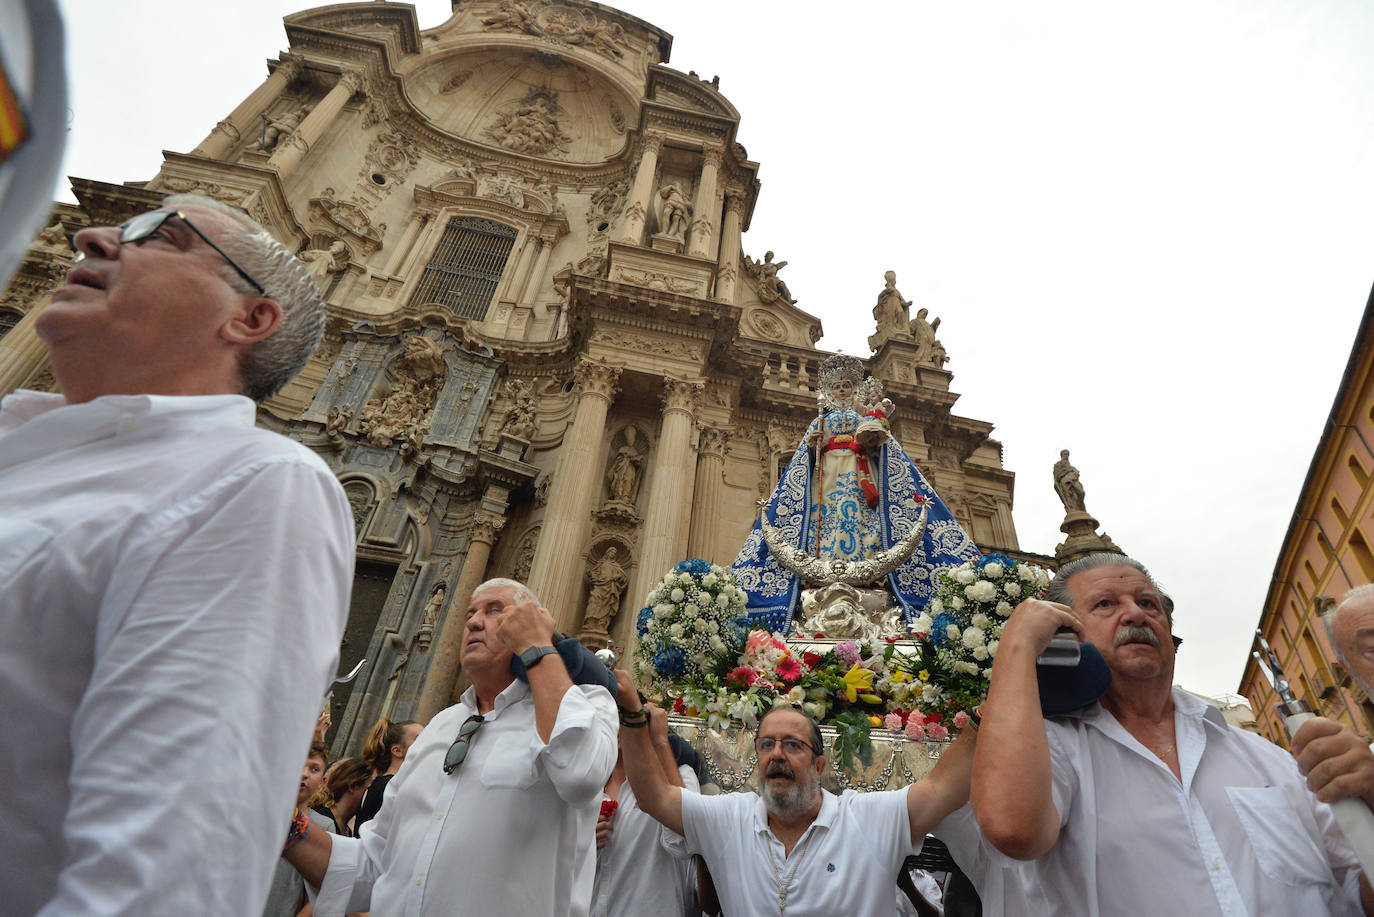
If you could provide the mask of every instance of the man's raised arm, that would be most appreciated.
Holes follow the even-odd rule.
[[[617,701],[622,711],[621,746],[626,771],[640,808],[674,832],[683,834],[681,787],[670,784],[665,776],[653,746],[648,727],[648,712],[641,703],[637,689],[629,672],[623,669],[616,669],[615,674],[619,687]]]
[[[980,828],[990,843],[1007,856],[1025,860],[1038,858],[1050,850],[1058,839],[1060,817],[1053,801],[1049,744],[1039,702],[1036,659],[1060,628],[1082,629],[1066,606],[1030,599],[1019,605],[1005,625],[992,673],[988,698],[981,709],[980,737],[975,747],[971,799]]]

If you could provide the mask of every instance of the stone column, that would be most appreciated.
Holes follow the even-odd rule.
[[[656,172],[658,155],[666,138],[663,134],[649,133],[643,137],[640,157],[625,210],[619,222],[620,228],[616,241],[637,245],[641,244],[648,208],[651,204],[654,177]]]
[[[725,191],[725,212],[719,256],[715,298],[717,302],[734,303],[740,267],[742,214],[745,204],[744,190],[730,188]]]
[[[400,269],[400,275],[404,280],[409,281],[413,275],[414,270],[424,245],[424,234],[430,223],[436,215],[428,212],[422,212],[419,216],[419,225],[415,232],[414,238],[409,252],[408,252]]]
[[[541,237],[539,251],[533,269],[527,277],[520,297],[518,302],[528,304],[535,298],[547,273],[552,251],[555,243],[553,239]]]
[[[435,714],[449,705],[460,666],[461,643],[465,627],[464,614],[474,588],[484,581],[491,550],[505,519],[485,513],[477,513],[473,517],[469,535],[469,544],[463,567],[455,585],[432,649],[432,658],[417,701],[416,720],[426,724]]]
[[[49,292],[36,301],[9,332],[0,337],[0,396],[10,393],[22,385],[43,363],[47,356],[47,347],[38,337],[34,328],[38,315],[52,302]]]
[[[646,516],[641,532],[638,562],[630,589],[630,604],[637,609],[650,589],[672,565],[683,559],[686,548],[683,523],[688,517],[692,503],[691,479],[683,459],[690,448],[696,401],[704,387],[702,383],[665,378],[662,396],[662,421],[648,481],[650,489],[645,502]]]
[[[687,551],[688,556],[720,562],[720,559],[711,557],[712,537],[718,529],[723,476],[726,434],[718,428],[702,426],[699,439],[692,510]]]
[[[499,288],[495,300],[505,300],[518,301],[526,283],[532,260],[534,251],[538,243],[537,237],[531,231],[526,237],[517,256],[514,267],[508,274],[505,283]]]
[[[723,156],[723,147],[716,145],[704,147],[701,171],[693,210],[695,217],[691,226],[691,236],[687,254],[700,257],[708,257],[712,239],[716,231],[716,198],[718,170]]]
[[[251,134],[261,115],[303,71],[303,63],[298,57],[284,55],[279,65],[266,80],[230,113],[226,119],[220,121],[211,132],[193,151],[193,155],[221,160],[245,134]]]
[[[421,228],[428,219],[427,213],[416,212],[407,225],[401,238],[392,252],[383,273],[392,276],[397,274],[416,239]]]
[[[553,614],[560,630],[576,632],[575,612],[581,586],[584,561],[582,550],[590,530],[592,509],[599,491],[600,462],[607,412],[617,390],[621,368],[599,359],[583,357],[576,370],[577,400],[575,416],[564,437],[552,483],[540,538],[531,567],[528,584]]]
[[[306,154],[337,116],[347,101],[356,93],[362,90],[364,82],[361,72],[351,70],[342,72],[336,84],[305,118],[289,138],[280,141],[268,164],[276,169],[283,180],[290,175]]]

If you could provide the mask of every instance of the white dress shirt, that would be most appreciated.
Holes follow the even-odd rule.
[[[616,757],[617,714],[613,699],[602,686],[575,685],[563,696],[547,746],[536,732],[534,703],[527,683],[516,680],[500,694],[471,741],[466,758],[451,775],[443,773],[442,763],[462,724],[476,711],[475,689],[469,687],[459,703],[437,714],[409,749],[402,767],[387,786],[381,812],[364,826],[360,839],[334,838],[327,874],[313,901],[315,917],[336,917],[368,909],[374,917],[492,917],[525,915],[587,917],[595,869],[595,828],[601,796]]]
[[[244,396],[109,396],[70,406],[58,395],[20,391],[0,401],[0,717],[8,737],[0,746],[0,824],[5,826],[4,856],[0,857],[0,915],[257,914],[263,906],[320,704],[335,671],[352,576],[354,538],[350,510],[341,488],[324,463],[300,444],[254,426],[255,406]]]
[[[617,807],[612,820],[612,831],[605,846],[598,851],[591,912],[593,917],[682,917],[689,901],[695,902],[695,867],[683,838],[660,824],[638,806],[628,778],[621,785]],[[699,793],[699,783],[691,766],[682,765],[678,768],[686,793]]]
[[[683,823],[689,851],[703,855],[710,870],[724,913],[731,915],[778,915],[779,881],[787,887],[785,917],[889,917],[895,912],[894,884],[906,856],[919,852],[920,844],[912,845],[906,793],[904,789],[864,793],[847,790],[839,797],[824,790],[820,812],[786,858],[783,845],[770,831],[762,797],[741,792],[712,796],[682,794]]]
[[[1007,913],[1099,917],[1142,912],[1176,915],[1333,915],[1341,917],[1363,913],[1358,904],[1358,865],[1329,808],[1310,793],[1291,755],[1259,736],[1227,725],[1220,712],[1184,691],[1172,691],[1181,782],[1163,761],[1129,734],[1111,714],[1096,705],[1083,715],[1046,720],[1051,755],[1053,800],[1061,820],[1056,846],[1040,860],[1020,864],[992,850],[993,861],[1013,868],[1003,874]]]

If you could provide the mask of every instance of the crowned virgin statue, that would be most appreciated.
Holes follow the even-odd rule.
[[[974,544],[890,432],[891,401],[883,397],[880,381],[865,377],[860,359],[838,353],[824,361],[819,372],[818,415],[811,423],[732,567],[740,586],[747,592],[747,611],[760,627],[789,633],[802,587],[840,583],[886,590],[892,603],[910,623],[934,593],[934,570],[980,556]]]

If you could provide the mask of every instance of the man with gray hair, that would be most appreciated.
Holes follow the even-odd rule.
[[[323,333],[322,301],[303,265],[251,219],[209,198],[178,196],[118,227],[83,228],[76,236],[77,262],[36,323],[62,394],[17,391],[0,402],[0,715],[13,737],[0,754],[0,822],[9,827],[0,869],[0,914],[251,914],[263,907],[278,842],[322,699],[335,671],[353,570],[353,520],[342,489],[325,464],[304,446],[255,426],[255,401],[280,389],[304,365]]]
[[[1091,915],[1135,913],[1146,901],[1153,912],[1181,914],[1374,914],[1374,897],[1327,804],[1313,795],[1292,756],[1261,737],[1229,726],[1219,711],[1173,685],[1172,606],[1142,563],[1119,554],[1096,554],[1066,565],[1057,573],[1045,600],[1024,601],[1006,622],[996,657],[975,755],[971,802],[984,838],[1009,871],[1004,913]],[[1113,676],[1103,699],[1072,715],[1041,719],[1035,660],[1058,630],[1070,628],[1100,650]]]
[[[387,785],[381,810],[355,840],[310,829],[298,816],[282,853],[307,881],[316,917],[336,917],[367,910],[375,917],[460,917],[504,914],[585,917],[590,905],[595,869],[594,834],[602,791],[615,763],[617,727],[614,701],[605,686],[574,683],[555,643],[554,619],[527,587],[511,579],[493,579],[476,587],[467,608],[459,661],[471,684],[458,703],[437,714],[411,746],[398,773]],[[518,657],[524,678],[517,678],[511,662]]]

